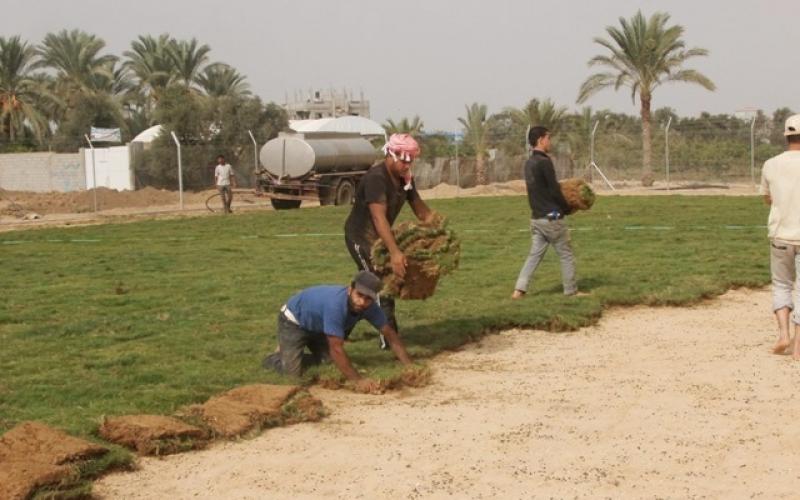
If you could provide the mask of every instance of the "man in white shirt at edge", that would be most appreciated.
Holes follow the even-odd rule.
[[[773,306],[779,329],[779,336],[772,353],[782,354],[791,346],[793,360],[800,360],[800,313],[792,293],[800,291],[800,218],[800,113],[786,119],[784,134],[787,140],[787,150],[781,154],[767,160],[762,168],[761,192],[770,208],[768,223],[768,234],[770,242],[770,263],[772,284]],[[794,340],[791,339],[790,322],[794,324]]]
[[[219,192],[222,198],[223,203],[224,213],[231,213],[231,205],[233,197],[232,188],[235,187],[235,173],[230,164],[227,164],[224,156],[220,154],[217,158],[217,165],[214,172],[216,185]]]

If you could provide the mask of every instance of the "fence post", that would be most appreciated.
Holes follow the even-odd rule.
[[[750,128],[750,158],[751,166],[750,164],[751,176],[751,183],[755,190],[755,173],[754,150],[755,145],[754,136],[754,126],[756,118],[756,115],[754,115],[751,121]]]
[[[179,190],[179,196],[180,208],[182,211],[184,207],[183,194],[182,165],[181,152],[181,145],[176,134],[173,130],[171,133],[173,140],[177,147],[178,172]]]
[[[665,128],[665,157],[666,179],[666,188],[669,192],[670,188],[670,173],[669,150],[669,131],[672,119],[671,115],[668,120],[667,124]]]
[[[596,131],[599,125],[600,120],[598,118],[595,123],[590,133],[590,161],[589,176],[590,183],[593,183],[593,170],[591,166],[596,164],[595,161],[595,137]]]
[[[95,151],[92,143],[88,135],[85,134],[84,136],[91,149],[92,167],[93,194],[93,207],[95,214],[98,210],[97,203],[97,191],[96,178],[95,155]]]
[[[458,198],[460,194],[460,176],[459,153],[458,148],[459,142],[459,138],[458,131],[454,131],[455,155],[455,159],[456,181],[457,186],[456,197]]]
[[[253,143],[254,147],[254,172],[258,172],[258,166],[259,158],[258,160],[257,142],[254,137],[254,136],[251,131],[252,130],[248,130],[248,133]]]

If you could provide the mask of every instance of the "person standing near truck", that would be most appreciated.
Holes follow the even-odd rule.
[[[432,212],[422,199],[416,189],[411,170],[413,163],[420,153],[420,148],[416,140],[409,134],[393,134],[383,148],[385,156],[383,161],[372,166],[361,179],[356,189],[355,201],[345,224],[345,243],[350,254],[359,269],[374,272],[374,266],[371,257],[371,249],[376,240],[381,239],[390,253],[392,269],[395,275],[402,279],[405,274],[407,263],[405,256],[397,245],[391,227],[407,200],[418,220],[425,221],[432,217]],[[395,312],[395,301],[393,297],[381,297],[380,307],[392,328],[399,333]],[[380,348],[386,350],[389,346],[384,335],[379,332]]]
[[[218,155],[214,174],[215,176],[215,182],[222,199],[223,205],[223,209],[225,214],[231,213],[231,205],[233,197],[232,188],[235,187],[235,173],[231,165],[227,163],[223,155]]]

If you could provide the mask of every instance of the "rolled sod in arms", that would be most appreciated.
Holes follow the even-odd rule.
[[[589,210],[596,200],[596,195],[592,189],[583,179],[577,178],[569,178],[559,182],[563,194],[568,204],[573,211],[580,210]]]
[[[430,222],[425,223],[409,221],[398,224],[393,230],[398,247],[405,255],[408,263],[405,277],[401,280],[394,275],[391,264],[391,257],[382,240],[377,240],[372,249],[372,258],[376,274],[381,277],[384,283],[382,294],[404,299],[424,299],[430,297],[434,292],[440,277],[451,272],[458,267],[460,252],[460,241],[452,230],[447,227],[447,220],[438,213],[432,217]]]

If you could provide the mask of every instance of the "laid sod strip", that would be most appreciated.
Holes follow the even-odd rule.
[[[39,420],[76,435],[91,435],[106,415],[147,414],[170,415],[183,405],[198,403],[238,385],[288,382],[260,367],[261,359],[275,348],[276,316],[288,297],[304,287],[322,283],[346,283],[356,271],[341,236],[275,238],[287,234],[340,234],[347,214],[346,206],[307,209],[68,228],[54,228],[0,233],[0,241],[21,241],[25,244],[0,246],[0,374],[0,431],[24,420]],[[410,353],[417,361],[478,338],[487,331],[516,326],[539,327],[561,332],[594,322],[606,306],[624,304],[685,304],[718,294],[733,286],[761,286],[769,283],[766,208],[758,197],[599,197],[591,209],[569,217],[580,287],[592,295],[568,300],[562,296],[559,267],[554,253],[548,252],[524,301],[508,299],[531,241],[526,229],[530,215],[525,196],[510,197],[433,200],[429,204],[447,217],[462,241],[459,268],[442,280],[430,300],[399,302],[398,321]],[[362,324],[353,333],[347,349],[358,369],[388,381],[401,372],[391,352],[379,351],[374,331]],[[56,244],[47,240],[100,240],[92,243]],[[673,230],[631,230],[627,227],[671,226]],[[407,207],[398,223],[413,217]]]

